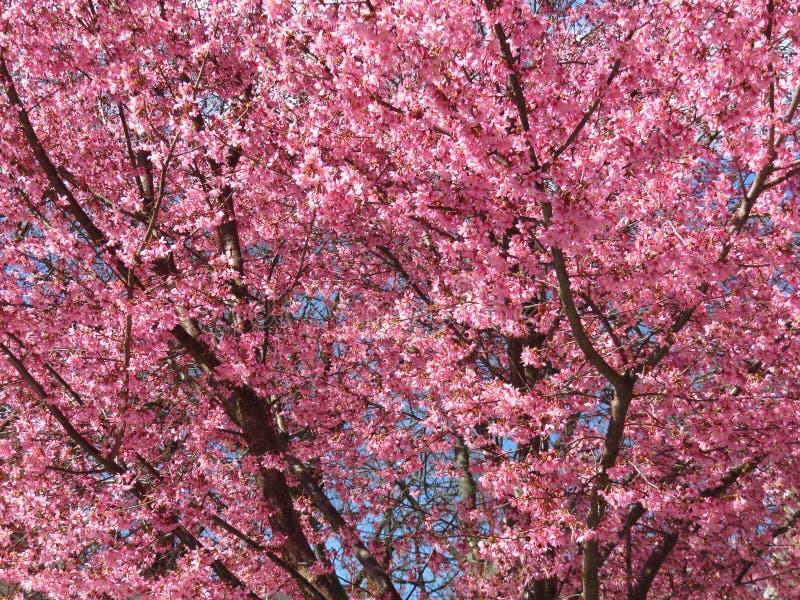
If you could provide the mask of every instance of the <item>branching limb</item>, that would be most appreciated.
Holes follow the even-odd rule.
[[[628,385],[628,379],[611,367],[593,346],[586,333],[576,306],[574,300],[563,254],[560,248],[554,246],[552,250],[553,264],[558,279],[559,295],[576,342],[589,363],[616,388]]]

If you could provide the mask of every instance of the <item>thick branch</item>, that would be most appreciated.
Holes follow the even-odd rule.
[[[300,482],[309,494],[316,507],[324,516],[336,533],[346,533],[347,523],[335,507],[319,487],[314,479],[296,458],[286,455],[286,460],[290,471]],[[356,540],[352,545],[354,554],[366,571],[382,597],[387,597],[393,600],[400,600],[400,596],[385,570],[379,564],[375,558],[362,542]]]
[[[618,536],[620,540],[629,535],[632,529],[636,524],[647,512],[641,502],[637,502],[631,508],[626,516],[623,526],[618,532]],[[676,462],[665,477],[659,482],[663,485],[671,485],[686,468],[689,464],[685,462]],[[617,546],[617,542],[612,542],[604,546],[600,562],[600,567]]]
[[[73,442],[96,461],[109,475],[120,475],[128,471],[124,466],[104,456],[101,451],[80,434],[60,409],[48,400],[49,396],[41,385],[12,351],[4,344],[0,342],[0,352],[4,353],[9,361],[20,376],[28,385],[49,412],[62,427]],[[219,560],[215,560],[211,565],[213,570],[221,580],[234,587],[245,589],[244,583]],[[188,548],[196,548],[201,546],[200,541],[184,527],[180,526],[174,531]],[[131,490],[138,498],[143,499],[147,486],[137,480]],[[250,598],[257,600],[257,596],[251,592],[247,592]]]
[[[524,132],[530,131],[530,126],[527,105],[519,76],[506,34],[502,24],[496,23],[493,27],[493,31],[500,47],[502,59],[508,70],[508,88],[510,89],[512,97],[520,119],[520,124]],[[539,169],[540,165],[531,141],[529,138],[526,142],[530,159],[534,169]],[[493,7],[490,0],[485,0],[486,9],[491,11]]]
[[[566,268],[562,251],[557,247],[553,245],[552,252],[554,268],[558,279],[559,295],[576,342],[586,358],[615,388],[622,387],[628,384],[628,379],[614,370],[596,350],[589,339],[581,322],[581,318],[575,305],[568,275]]]
[[[678,540],[678,533],[667,533],[661,541],[653,550],[643,566],[640,573],[629,600],[646,600],[647,596],[658,573],[666,560],[674,548]]]
[[[455,446],[455,455],[459,481],[459,497],[471,509],[476,507],[476,486],[475,481],[470,470],[470,461],[469,452],[463,437],[458,436]]]
[[[750,471],[757,465],[760,459],[756,458],[730,469],[724,474],[720,483],[712,488],[707,488],[701,491],[699,495],[702,498],[718,498],[725,494],[728,490],[737,480]]]
[[[298,512],[294,507],[292,495],[284,473],[277,469],[271,469],[259,466],[259,485],[263,499],[270,507],[269,525],[274,532],[284,536],[283,559],[315,588],[313,593],[301,586],[305,597],[309,600],[321,595],[327,600],[343,600],[346,595],[336,575],[331,573],[319,573],[311,567],[318,561],[311,549],[302,527]],[[231,419],[240,427],[250,453],[257,458],[269,454],[280,454],[285,451],[285,441],[278,432],[275,424],[270,417],[266,403],[248,386],[229,387],[231,397],[222,399],[222,403]],[[206,373],[211,373],[222,364],[211,348],[197,338],[200,330],[192,319],[184,319],[171,330],[174,337],[192,356]]]
[[[124,469],[114,461],[108,459],[75,428],[59,408],[50,401],[47,393],[41,385],[33,376],[11,350],[4,344],[0,342],[0,350],[7,358],[19,375],[28,385],[47,410],[56,420],[75,444],[83,450],[86,455],[90,456],[110,474],[118,475],[123,473]]]
[[[16,89],[5,59],[5,48],[0,48],[0,78],[4,85],[9,102],[15,110],[19,124],[28,145],[56,194],[66,200],[67,204],[63,209],[77,221],[86,233],[94,248],[99,252],[108,251],[116,261],[116,268],[115,273],[123,282],[132,281],[138,286],[142,285],[139,281],[130,278],[131,273],[127,266],[117,257],[113,248],[108,246],[106,236],[95,225],[89,216],[83,209],[62,179],[56,167],[52,162],[37,135],[28,114]]]

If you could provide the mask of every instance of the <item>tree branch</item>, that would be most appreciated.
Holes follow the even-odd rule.
[[[642,568],[636,583],[628,600],[646,600],[647,596],[658,573],[666,560],[674,548],[678,540],[678,533],[666,533],[661,542],[652,551]]]
[[[602,99],[602,95],[598,95],[583,115],[565,141],[556,149],[552,153],[553,162],[557,159],[574,143],[589,120],[599,107]],[[617,59],[613,64],[610,73],[605,82],[605,88],[610,85],[619,72],[621,65],[621,59]],[[633,33],[631,31],[627,39],[632,37]]]
[[[120,475],[126,472],[126,468],[113,460],[105,457],[98,449],[79,433],[66,416],[55,405],[48,401],[49,396],[45,390],[10,349],[0,341],[0,352],[5,354],[9,361],[20,376],[28,385],[40,401],[61,426],[73,442],[98,463],[106,473],[113,475]],[[214,571],[221,580],[234,587],[246,589],[244,583],[219,560],[215,560],[211,566]],[[201,546],[199,540],[181,525],[175,531],[189,548],[196,548]],[[137,480],[131,491],[140,499],[144,497],[147,486]],[[248,597],[254,600],[258,600],[258,596],[248,590]]]
[[[628,384],[629,380],[614,370],[596,350],[587,336],[581,321],[580,316],[575,305],[562,251],[557,246],[553,246],[551,252],[558,281],[559,295],[571,328],[574,337],[579,347],[590,364],[616,388],[623,387]]]
[[[6,48],[0,47],[0,78],[4,85],[9,102],[14,108],[17,115],[17,119],[27,143],[34,156],[57,195],[64,198],[68,204],[63,209],[77,221],[86,233],[94,248],[99,252],[107,251],[115,260],[116,269],[114,273],[124,282],[131,280],[131,273],[128,267],[118,258],[114,249],[108,245],[106,237],[80,205],[70,190],[65,184],[40,141],[30,120],[29,115],[23,104],[7,66],[5,55]],[[132,278],[137,286],[141,286],[139,280]]]
[[[500,47],[502,59],[509,71],[507,83],[520,119],[520,124],[523,131],[526,132],[530,131],[530,125],[528,115],[527,103],[525,99],[520,79],[505,31],[501,23],[495,23],[493,27],[493,31]],[[538,170],[540,166],[535,150],[530,139],[526,139],[529,157],[534,169]],[[488,11],[492,11],[493,7],[490,0],[485,0],[485,5]]]
[[[297,459],[289,455],[285,455],[286,460],[290,473],[296,477],[310,495],[312,500],[319,511],[323,514],[333,530],[340,534],[346,533],[347,523],[316,482]],[[351,544],[355,555],[364,568],[382,596],[397,600],[401,600],[400,596],[386,572],[379,564],[372,554],[361,541],[356,541]],[[349,536],[343,535],[346,540]]]

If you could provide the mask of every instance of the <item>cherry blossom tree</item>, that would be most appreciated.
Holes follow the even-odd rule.
[[[446,598],[597,599],[790,597],[800,569],[800,397],[800,188],[800,6],[788,0],[605,2],[488,0],[484,2],[219,0],[2,0],[0,8],[0,575],[7,588],[34,590],[52,598]]]

